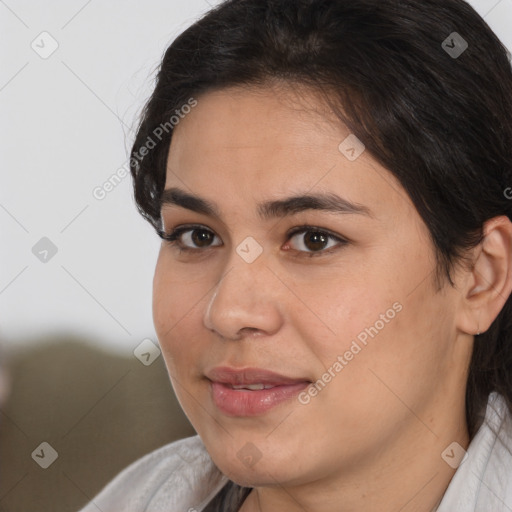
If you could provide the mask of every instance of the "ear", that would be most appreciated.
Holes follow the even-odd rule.
[[[512,222],[505,216],[499,216],[485,222],[483,231],[484,237],[479,246],[475,248],[473,266],[468,272],[462,291],[457,327],[463,332],[475,335],[487,331],[505,304],[512,291]]]

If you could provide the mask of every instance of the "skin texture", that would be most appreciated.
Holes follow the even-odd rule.
[[[401,185],[366,152],[352,162],[337,148],[350,132],[327,112],[312,91],[272,86],[261,88],[236,88],[205,93],[191,113],[176,126],[170,149],[165,189],[176,187],[216,204],[220,217],[201,214],[172,204],[161,209],[165,232],[185,224],[198,224],[213,232],[210,247],[197,248],[186,234],[181,237],[183,245],[196,247],[195,253],[181,251],[177,243],[163,242],[155,271],[153,309],[155,327],[177,397],[217,466],[235,482],[255,488],[241,507],[243,511],[422,511],[435,510],[455,470],[442,459],[441,454],[454,441],[466,449],[469,443],[464,408],[465,386],[474,333],[486,331],[510,292],[510,221],[500,218],[489,224],[487,240],[471,253],[477,263],[472,270],[460,267],[453,273],[454,287],[434,283],[435,252],[427,229]],[[205,372],[217,366],[264,368],[291,377],[317,381],[330,367],[335,376],[305,405],[294,398],[256,417],[229,417],[214,405]],[[259,202],[312,193],[333,193],[368,210],[368,214],[339,213],[311,210],[264,220],[258,214]],[[288,230],[303,224],[325,229],[349,242],[342,244],[328,238],[328,249],[311,257],[302,233],[288,237]],[[372,326],[395,305],[397,312],[338,372],[332,367],[365,329]],[[235,250],[250,235],[264,250],[254,262],[248,264]],[[237,454],[245,445],[254,463],[244,463]]]

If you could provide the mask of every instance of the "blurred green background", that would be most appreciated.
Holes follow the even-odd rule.
[[[125,357],[102,351],[84,338],[50,337],[32,344],[27,348],[2,358],[7,364],[9,387],[8,398],[0,408],[0,512],[75,512],[99,492],[106,483],[131,462],[157,448],[177,439],[196,434],[178,405],[161,355],[149,366],[144,366],[135,356]],[[58,452],[58,458],[46,469],[41,468],[32,457],[32,453],[43,442],[47,442]]]

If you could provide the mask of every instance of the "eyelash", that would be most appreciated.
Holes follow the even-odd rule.
[[[303,251],[295,249],[290,250],[296,253],[294,257],[316,257],[325,255],[333,252],[348,244],[349,241],[323,228],[309,225],[305,225],[295,227],[287,232],[287,241],[297,234],[304,234],[311,232],[323,235],[330,239],[334,240],[338,242],[335,246],[317,251]],[[189,231],[202,230],[212,233],[217,236],[214,231],[202,225],[184,225],[173,229],[169,234],[163,231],[159,231],[159,236],[169,245],[179,250],[180,253],[185,252],[190,254],[194,253],[198,254],[219,246],[211,246],[203,249],[199,248],[193,248],[181,245],[179,239],[182,234]]]

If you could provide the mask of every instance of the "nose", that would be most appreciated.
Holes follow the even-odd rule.
[[[262,256],[253,263],[247,263],[235,254],[223,275],[213,290],[204,314],[204,326],[224,339],[237,340],[249,335],[273,335],[281,328],[283,315],[280,310],[279,292],[279,281],[267,267]]]

